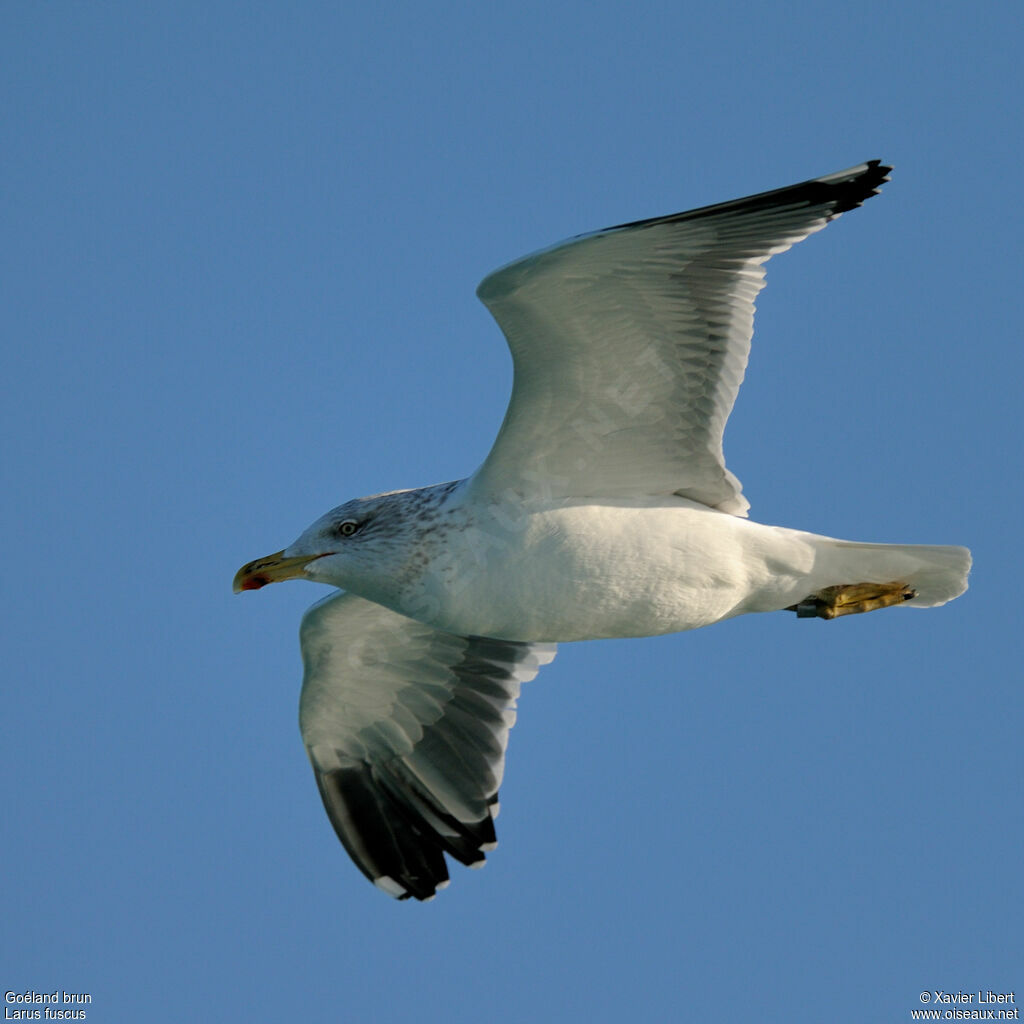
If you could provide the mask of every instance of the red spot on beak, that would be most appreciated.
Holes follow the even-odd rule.
[[[263,575],[259,574],[254,574],[244,578],[240,585],[240,590],[254,590],[259,589],[273,581]]]

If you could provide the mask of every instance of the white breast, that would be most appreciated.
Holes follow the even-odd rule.
[[[425,567],[402,596],[406,613],[452,632],[520,640],[560,642],[585,639],[653,635],[696,628],[757,607],[749,606],[753,595],[786,585],[788,576],[804,576],[813,561],[813,552],[802,534],[749,522],[680,498],[668,498],[653,506],[633,500],[602,504],[562,503],[554,507],[495,506],[476,507],[463,523],[445,534],[443,550],[430,550]]]

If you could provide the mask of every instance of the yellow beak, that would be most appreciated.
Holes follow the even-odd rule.
[[[243,566],[235,575],[233,589],[235,593],[245,590],[253,590],[258,589],[270,583],[299,578],[308,578],[304,568],[318,556],[303,555],[298,557],[283,558],[283,550],[275,553],[253,561]]]

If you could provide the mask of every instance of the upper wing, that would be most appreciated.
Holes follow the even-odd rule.
[[[514,387],[506,416],[493,448],[472,481],[478,491],[496,496],[603,497],[677,494],[741,516],[749,508],[737,479],[725,468],[721,437],[745,371],[753,328],[754,300],[764,283],[763,263],[873,195],[892,169],[875,160],[835,174],[758,195],[674,215],[623,225],[577,238],[519,260],[486,277],[476,292],[504,330],[514,360]]]
[[[555,656],[555,645],[521,643],[444,633],[355,596],[339,592],[312,606],[303,617],[300,636],[305,671],[300,706],[300,727],[327,813],[343,845],[365,876],[394,897],[428,899],[449,879],[444,853],[474,867],[496,843],[493,824],[508,735],[520,686]]]

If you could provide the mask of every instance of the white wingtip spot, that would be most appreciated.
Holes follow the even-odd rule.
[[[475,862],[468,865],[469,868],[476,870],[481,869],[486,863],[486,858],[482,858]]]
[[[497,820],[500,813],[500,801],[495,800],[490,809],[490,813],[492,821]]]
[[[373,880],[374,885],[393,897],[398,898],[406,895],[406,889],[389,876],[381,876]]]
[[[492,842],[484,843],[480,845],[480,850],[484,852],[491,852],[497,848],[499,842],[496,841]]]
[[[446,879],[438,883],[435,888],[438,891],[445,889],[451,884],[451,879]]]
[[[537,660],[539,666],[548,664],[555,658],[557,651],[557,644],[536,644],[532,646],[531,652]]]

